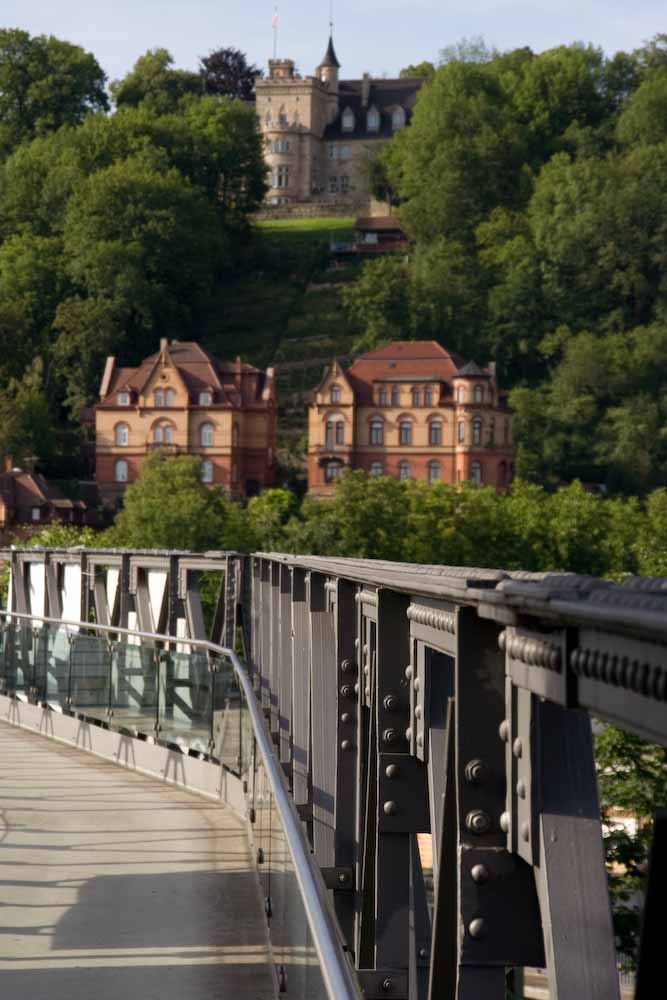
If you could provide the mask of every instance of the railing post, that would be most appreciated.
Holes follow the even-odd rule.
[[[336,751],[337,725],[335,711],[337,700],[336,684],[337,680],[335,638],[333,614],[329,608],[329,598],[325,585],[327,580],[322,574],[311,572],[309,594],[311,669],[311,701],[313,834],[315,855],[320,868],[329,868],[335,865],[334,806],[336,787]],[[352,683],[348,698],[343,697],[353,709],[355,695]]]

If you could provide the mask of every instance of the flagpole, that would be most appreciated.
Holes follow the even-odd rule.
[[[272,21],[273,33],[273,57],[275,61],[277,58],[278,26],[278,5],[276,4],[274,9],[274,13]]]

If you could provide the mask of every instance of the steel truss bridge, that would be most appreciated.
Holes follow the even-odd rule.
[[[667,580],[631,578],[621,585],[577,575],[537,574],[268,554],[12,549],[0,553],[10,573],[0,656],[0,719],[29,728],[216,799],[242,819],[264,899],[256,917],[269,934],[268,958],[275,990],[297,998],[430,1000],[499,1000],[520,995],[520,969],[546,967],[551,1000],[611,1000],[620,996],[593,756],[591,717],[667,746]],[[641,1000],[662,996],[659,906],[666,890],[667,814],[657,812],[635,997]],[[431,835],[432,869],[421,836]]]

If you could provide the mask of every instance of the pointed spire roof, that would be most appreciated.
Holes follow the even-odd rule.
[[[330,35],[328,46],[323,60],[320,65],[320,67],[331,67],[340,68],[340,64],[337,58],[334,47],[332,35]]]
[[[473,377],[490,376],[490,371],[483,369],[473,361],[470,361],[458,370],[456,374],[457,377]]]

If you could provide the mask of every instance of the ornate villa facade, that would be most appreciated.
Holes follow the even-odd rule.
[[[159,352],[148,358],[137,368],[120,368],[113,357],[108,357],[100,390],[100,400],[95,409],[96,437],[96,476],[100,498],[107,503],[116,502],[128,484],[137,479],[142,462],[156,449],[167,455],[190,454],[200,457],[202,482],[223,486],[238,497],[253,495],[274,483],[276,420],[276,395],[273,369],[264,372],[240,361],[220,363],[195,343],[162,339]]]
[[[314,76],[300,77],[291,59],[274,59],[269,62],[269,76],[256,82],[256,108],[264,140],[270,183],[268,205],[344,204],[351,210],[366,208],[370,199],[365,164],[385,141],[409,123],[422,79],[373,79],[367,74],[360,80],[339,80],[340,65],[331,38],[325,56]]]
[[[369,475],[455,484],[467,481],[507,489],[514,475],[514,451],[512,445],[512,421],[504,392],[498,386],[493,367],[482,368],[455,355],[433,341],[392,343],[359,357],[346,372],[337,360],[331,363],[309,406],[308,484],[311,495],[330,495],[345,468],[362,469]]]

